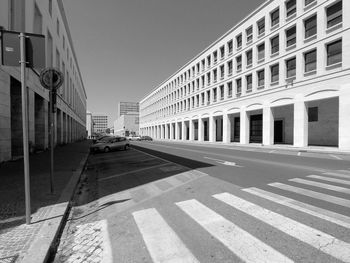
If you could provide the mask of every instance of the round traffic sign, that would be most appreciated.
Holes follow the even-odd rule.
[[[52,89],[58,89],[62,84],[64,80],[64,76],[63,75],[58,69],[50,67],[51,68],[47,68],[41,71],[40,76],[40,81],[43,86],[47,89],[51,90]]]

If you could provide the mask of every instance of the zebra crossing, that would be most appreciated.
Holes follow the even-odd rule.
[[[263,199],[272,205],[279,205],[284,209],[301,212],[315,220],[325,220],[342,228],[346,231],[350,231],[350,217],[345,215],[285,196],[280,192],[310,197],[319,201],[338,205],[346,208],[350,208],[350,170],[338,170],[333,172],[328,172],[321,175],[309,175],[305,178],[295,178],[287,180],[293,184],[276,182],[267,185],[268,190],[253,187],[241,189],[246,194]],[[235,222],[231,221],[221,214],[213,207],[195,199],[188,199],[173,204],[187,220],[191,220],[225,247],[243,262],[301,262],[280,251],[261,238],[255,236]],[[350,262],[350,246],[349,239],[343,240],[335,235],[304,223],[272,210],[230,192],[221,192],[208,197],[221,203],[227,207],[272,228],[325,255],[329,258],[324,262]],[[168,215],[162,214],[155,208],[150,208],[131,213],[153,262],[200,262],[199,257],[188,248],[186,244],[167,222]],[[329,192],[339,193],[346,198],[329,194]],[[305,186],[314,190],[303,188]],[[276,189],[278,193],[272,192]],[[326,193],[322,192],[326,188]]]

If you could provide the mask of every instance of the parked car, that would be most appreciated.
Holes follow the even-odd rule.
[[[93,144],[94,144],[107,138],[111,138],[113,136],[107,135],[102,135],[93,139]]]
[[[140,140],[153,141],[153,139],[149,136],[141,136]]]
[[[134,141],[138,141],[142,138],[140,136],[136,135],[132,135],[128,137],[129,140]]]
[[[104,138],[96,143],[96,144],[91,145],[90,150],[92,152],[109,152],[113,150],[126,150],[130,148],[130,144],[128,139],[124,137],[115,137],[109,136],[108,138]]]

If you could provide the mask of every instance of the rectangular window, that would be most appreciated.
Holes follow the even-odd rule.
[[[241,78],[240,78],[236,80],[236,92],[237,94],[241,94],[242,88],[242,82]]]
[[[204,88],[205,82],[205,77],[204,74],[201,78],[202,84],[202,88]]]
[[[232,60],[231,60],[227,62],[228,71],[228,75],[231,76],[232,74],[233,65]]]
[[[58,18],[56,21],[56,28],[57,34],[59,37],[60,31],[60,26]]]
[[[272,38],[271,37],[270,43],[271,41],[271,54],[274,54],[279,52],[279,35],[276,36]]]
[[[231,39],[227,44],[228,49],[228,53],[231,54],[232,54],[233,50],[233,42]]]
[[[246,28],[246,42],[249,43],[252,41],[253,37],[252,30],[253,32],[253,29],[251,25],[247,30]]]
[[[211,55],[207,56],[207,67],[209,68],[211,64]]]
[[[295,77],[296,73],[296,59],[294,56],[294,58],[287,60],[286,61],[286,77],[288,78]]]
[[[342,1],[340,1],[327,8],[326,12],[327,14],[327,28],[333,27],[334,26],[342,22]]]
[[[203,106],[205,102],[205,96],[204,91],[202,94],[201,92],[201,96],[202,100],[201,98],[202,104]]]
[[[205,59],[203,59],[202,62],[202,71],[206,70],[205,69]]]
[[[48,3],[48,7],[49,13],[52,17],[52,0],[49,0]]]
[[[305,0],[305,6],[307,6],[312,3],[316,1],[317,0]]]
[[[260,61],[264,59],[265,57],[265,44],[263,43],[261,44],[257,47],[258,51],[258,61]]]
[[[252,74],[250,74],[246,76],[246,91],[248,92],[252,90]]]
[[[304,54],[305,72],[308,72],[315,71],[317,66],[317,53],[316,48],[315,50],[308,52]]]
[[[237,49],[238,49],[242,47],[242,34],[238,34],[240,35],[236,36],[236,41]]]
[[[258,82],[258,87],[260,88],[264,86],[265,82],[265,74],[264,70],[261,70],[257,72]]]
[[[242,56],[240,55],[236,57],[236,70],[238,71],[242,70]]]
[[[290,0],[286,2],[286,14],[287,18],[295,14],[296,12],[296,0]]]
[[[274,11],[270,13],[271,23],[271,27],[273,27],[279,24],[279,8]]]
[[[224,98],[224,85],[221,85],[220,88],[220,99],[223,100]]]
[[[227,85],[228,98],[231,98],[232,96],[232,82],[228,82]]]
[[[218,52],[216,51],[213,52],[213,56],[214,64],[218,63],[217,62]]]
[[[317,15],[315,15],[309,18],[304,21],[305,37],[306,38],[308,38],[312,36],[317,34]]]
[[[274,64],[276,65],[272,65],[270,68],[271,74],[271,83],[274,83],[279,81],[279,64]]]
[[[224,65],[221,65],[220,68],[220,78],[223,79],[224,78],[224,74],[225,68],[224,70]]]
[[[257,22],[258,31],[258,34],[259,36],[265,33],[265,18],[262,19]]]
[[[252,50],[250,50],[246,52],[246,66],[248,67],[252,65]]]
[[[217,80],[217,69],[214,69],[213,72],[213,82],[215,83]]]
[[[211,75],[209,71],[207,74],[207,84],[209,87],[211,80]]]
[[[197,65],[197,74],[199,74],[200,70],[200,63],[197,63],[196,67]]]
[[[214,88],[213,91],[213,102],[216,102],[217,100],[217,88]]]
[[[294,45],[295,43],[296,45],[296,26],[291,27],[290,29],[286,30],[286,47],[289,47]]]
[[[221,59],[224,59],[225,55],[225,47],[223,46],[221,47],[220,48],[220,55]]]
[[[318,107],[309,107],[308,110],[308,122],[317,122],[318,120]]]
[[[339,40],[332,43],[328,44],[327,45],[326,47],[327,51],[327,66],[328,66],[342,62],[342,40]]]

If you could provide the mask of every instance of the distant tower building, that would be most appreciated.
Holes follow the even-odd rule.
[[[91,116],[94,124],[93,131],[96,133],[104,133],[108,127],[108,116],[103,114],[95,114]]]
[[[119,102],[118,107],[119,116],[125,115],[129,112],[139,112],[139,103],[137,102]]]

